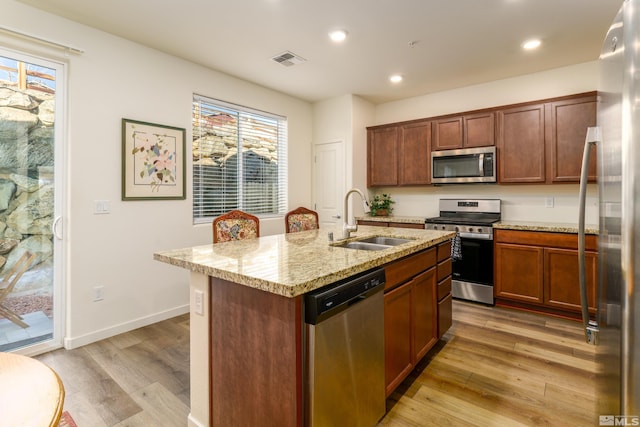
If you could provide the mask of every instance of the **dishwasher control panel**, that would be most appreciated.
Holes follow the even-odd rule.
[[[385,273],[383,268],[378,268],[356,276],[351,277],[311,292],[305,296],[305,322],[309,324],[316,324],[323,319],[332,315],[338,310],[344,309],[353,304],[354,304],[383,289],[385,282]]]

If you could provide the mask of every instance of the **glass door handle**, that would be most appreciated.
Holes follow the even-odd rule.
[[[62,240],[63,237],[57,233],[58,228],[58,224],[62,218],[61,216],[57,216],[54,220],[52,224],[52,233],[56,239],[57,238],[58,240]]]

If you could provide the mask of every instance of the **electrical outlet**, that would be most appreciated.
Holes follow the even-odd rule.
[[[94,289],[94,298],[93,300],[94,302],[101,301],[104,299],[104,286],[95,286]]]
[[[553,208],[554,206],[554,197],[546,197],[545,200],[545,207],[548,208]]]
[[[195,313],[199,315],[203,315],[204,313],[203,302],[204,294],[203,296],[203,291],[197,290],[195,291],[194,292],[194,309]]]

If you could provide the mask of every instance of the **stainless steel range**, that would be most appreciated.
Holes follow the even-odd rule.
[[[452,243],[452,297],[457,298],[494,305],[493,278],[493,224],[501,219],[501,199],[440,199],[439,204],[440,216],[426,219],[425,229],[456,231],[457,233]]]

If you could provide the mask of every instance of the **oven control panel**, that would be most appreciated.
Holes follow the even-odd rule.
[[[464,225],[448,224],[426,223],[424,228],[428,230],[449,231],[454,231],[460,234],[461,237],[475,238],[480,239],[491,240],[493,235],[493,227],[484,225],[485,226],[473,225]]]

